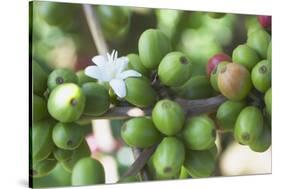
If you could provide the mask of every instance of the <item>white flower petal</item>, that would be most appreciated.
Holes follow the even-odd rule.
[[[117,58],[115,61],[115,67],[116,75],[118,75],[126,69],[128,65],[129,59],[126,57],[119,57],[121,58]]]
[[[97,66],[102,67],[104,67],[106,65],[107,61],[106,57],[103,55],[98,55],[92,58],[92,62],[94,62]]]
[[[126,96],[126,88],[124,80],[120,79],[114,79],[109,82],[111,83],[109,83],[111,87],[115,93],[118,97],[123,98]]]
[[[129,77],[141,77],[142,75],[138,72],[134,70],[128,70],[124,71],[121,73],[117,75],[117,78],[121,79],[125,79]]]
[[[86,67],[85,71],[84,71],[87,76],[100,80],[102,80],[102,73],[100,69],[98,68],[100,67],[94,66],[90,66]]]
[[[97,65],[100,70],[101,74],[100,78],[102,81],[106,81],[109,82],[112,78],[113,80],[114,70],[114,66],[113,62],[111,62],[107,59],[111,59],[110,55],[107,52],[107,56],[100,55],[93,57],[92,61]]]

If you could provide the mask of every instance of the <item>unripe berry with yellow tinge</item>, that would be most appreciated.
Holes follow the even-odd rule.
[[[225,66],[222,70],[220,70],[218,77],[218,87],[221,93],[226,97],[231,100],[241,100],[245,98],[249,93],[252,88],[251,76],[250,75],[249,71],[243,66],[239,64],[235,63],[230,63]]]

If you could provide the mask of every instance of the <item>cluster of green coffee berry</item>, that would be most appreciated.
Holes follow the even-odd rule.
[[[223,130],[227,130],[234,131],[235,138],[240,144],[249,145],[251,149],[258,152],[262,152],[268,149],[271,144],[271,100],[272,93],[271,86],[271,37],[265,30],[259,29],[250,33],[246,43],[238,46],[233,50],[232,59],[223,53],[210,60],[208,66],[212,65],[213,69],[210,74],[210,78],[211,84],[215,90],[219,92],[228,98],[228,100],[220,106],[217,112],[216,118],[219,125]]]
[[[264,30],[257,30],[249,34],[247,44],[240,45],[233,51],[232,62],[230,57],[225,54],[218,54],[211,58],[207,66],[207,73],[210,79],[210,83],[214,90],[224,95],[228,100],[219,107],[214,121],[206,115],[202,115],[186,119],[185,114],[180,105],[170,99],[163,99],[157,102],[153,109],[151,118],[147,117],[139,118],[134,118],[126,122],[121,130],[122,137],[127,144],[134,147],[145,148],[160,143],[155,152],[148,163],[149,167],[154,179],[168,179],[179,178],[186,172],[193,177],[206,177],[211,175],[215,169],[217,149],[215,144],[216,134],[216,126],[225,131],[234,131],[235,139],[241,144],[248,145],[253,151],[262,152],[268,149],[271,144],[271,51],[271,36]],[[146,73],[145,69],[156,72],[159,78],[160,84],[166,86],[168,90],[172,90],[175,94],[182,97],[201,98],[207,96],[217,94],[212,92],[201,94],[207,89],[201,89],[190,87],[191,83],[199,83],[203,88],[208,82],[205,76],[197,76],[190,78],[192,70],[192,64],[188,58],[182,52],[171,52],[171,47],[169,41],[160,30],[149,29],[142,34],[139,40],[139,61],[130,60],[130,64],[140,62],[143,68],[135,66],[135,69],[144,74]],[[150,93],[145,93],[145,97]],[[136,60],[137,55],[134,55]]]
[[[151,178],[156,179],[171,179],[184,178],[183,175],[187,176],[186,172],[193,177],[206,177],[211,175],[215,169],[217,149],[215,144],[216,134],[216,130],[214,121],[205,115],[198,116],[187,119],[181,106],[172,100],[165,99],[157,102],[152,112],[152,118],[147,117],[135,118],[128,121],[122,126],[121,135],[125,142],[130,146],[142,148],[146,148],[159,143],[154,153],[148,162]]]
[[[149,168],[152,179],[166,179],[187,178],[187,173],[193,177],[206,177],[211,175],[215,169],[216,151],[217,151],[215,143],[216,135],[215,123],[207,115],[198,116],[187,119],[184,111],[179,104],[165,96],[156,97],[158,101],[153,108],[151,117],[143,117],[130,119],[122,126],[121,135],[125,142],[132,147],[147,148],[159,143],[154,153],[148,163]],[[148,29],[140,36],[138,45],[139,49],[139,57],[134,54],[134,59],[129,55],[130,60],[129,65],[134,69],[147,76],[147,73],[157,73],[156,81],[160,85],[165,86],[167,90],[184,85],[190,79],[192,71],[192,63],[184,53],[177,51],[172,51],[169,39],[159,30],[153,29]],[[142,98],[146,99],[150,95],[147,91],[143,90]]]
[[[72,185],[79,185],[105,183],[105,175],[103,166],[99,161],[92,158],[88,145],[85,139],[85,129],[76,122],[80,117],[83,112],[91,113],[95,115],[99,115],[105,112],[109,108],[108,93],[104,87],[98,84],[92,79],[86,76],[83,71],[75,73],[67,69],[57,69],[53,71],[48,75],[37,62],[32,61],[33,87],[33,99],[32,124],[31,131],[32,137],[31,150],[32,154],[30,175],[33,177],[40,177],[48,175],[55,167],[59,161],[64,169],[72,174]],[[95,101],[93,106],[91,101]]]

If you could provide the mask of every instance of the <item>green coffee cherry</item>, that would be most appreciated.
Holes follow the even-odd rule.
[[[84,113],[93,115],[98,116],[103,114],[109,109],[110,103],[110,99],[109,94],[105,87],[97,83],[91,82],[87,83],[85,83],[81,88],[86,98],[86,102],[85,106]]]
[[[33,123],[32,128],[32,159],[36,161],[39,161],[47,158],[52,152],[54,148],[54,145],[52,139],[52,134],[53,126],[55,125],[55,121],[50,119],[51,120],[45,120]]]
[[[85,157],[89,157],[91,154],[88,144],[87,144],[86,140],[83,140],[79,147],[73,151],[72,155],[68,159],[61,162],[65,170],[71,173],[74,166],[78,160]]]
[[[81,71],[76,72],[76,75],[78,79],[78,85],[81,86],[86,83],[91,82],[95,82],[97,81],[93,78],[89,77],[86,75],[85,74],[84,70],[79,70]]]
[[[140,59],[140,57],[136,54],[130,54],[127,56],[129,60],[128,67],[128,69],[132,69],[135,70],[140,73],[144,76],[149,76],[150,72],[147,68],[146,69]]]
[[[189,175],[187,169],[183,166],[182,165],[180,172],[179,180],[180,179],[185,179],[189,177]]]
[[[165,100],[158,101],[152,111],[152,118],[153,122],[158,130],[162,133],[169,136],[177,134],[182,128],[184,124],[185,117],[184,112],[180,105],[177,103],[167,99],[163,99]]]
[[[85,157],[87,158],[80,159],[75,165],[72,172],[72,182],[71,182],[73,186],[87,185],[96,184],[104,184],[105,182],[105,174],[103,166],[98,160],[93,159],[90,157]]]
[[[178,140],[174,137],[165,137],[161,142],[154,153],[153,162],[158,179],[177,179],[179,174],[185,158],[185,149],[183,144]]]
[[[32,105],[33,103],[32,116],[32,120],[34,121],[38,121],[43,119],[47,117],[48,116],[47,105],[46,101],[42,98],[34,94],[33,93],[33,98]]]
[[[215,125],[212,119],[211,119],[207,116],[203,115],[205,116],[198,116],[188,119],[185,125],[183,130],[184,140],[186,145],[188,149],[197,150],[203,150],[210,149],[214,144],[216,137],[216,132]]]
[[[78,79],[77,75],[71,70],[62,68],[61,69],[57,69],[51,72],[51,73],[48,78],[48,89],[51,91],[59,85],[63,84],[64,83],[73,83],[78,84]]]
[[[58,148],[56,148],[53,152],[53,154],[56,160],[60,162],[63,161],[65,161],[71,158],[73,151],[71,150],[66,150]]]
[[[235,123],[238,116],[240,112],[246,105],[245,101],[232,101],[228,100],[221,105],[220,106],[217,111],[216,116],[218,123],[221,128],[226,131],[232,131],[234,128]]]
[[[36,61],[32,61],[32,80],[33,92],[36,94],[40,96],[44,96],[43,95],[47,88],[47,74]]]
[[[128,78],[125,80],[127,92],[125,99],[130,103],[136,106],[141,107],[146,107],[151,106],[155,103],[157,96],[156,92],[155,91],[147,80],[143,78],[136,78],[130,77],[132,78]]]
[[[253,49],[258,52],[259,56],[263,59],[265,59],[267,56],[267,51],[269,44],[271,40],[271,38],[269,34],[264,30],[260,29],[254,31],[250,34],[249,35],[247,41],[247,45],[251,47]]]
[[[210,80],[211,85],[215,91],[219,91],[218,84],[218,76],[220,72],[229,62],[224,61],[219,64],[217,66],[211,73]]]
[[[46,176],[54,169],[57,164],[57,160],[53,158],[52,154],[51,156],[50,156],[46,159],[39,161],[32,162],[32,165],[31,176],[35,178]]]
[[[241,111],[236,121],[235,127],[234,130],[234,134],[235,138],[239,143],[248,145],[255,141],[261,133],[263,128],[263,116],[260,110],[257,108],[253,106],[248,106]]]
[[[69,83],[65,83],[67,84],[62,84],[55,88],[51,93],[48,100],[48,110],[52,117],[53,117],[61,122],[70,122],[75,121],[79,119],[84,110],[85,104],[85,96],[80,88],[75,84]]]
[[[84,134],[82,129],[78,124],[72,123],[57,123],[54,128],[52,133],[52,137],[54,142],[56,146],[62,149],[68,150],[72,150],[77,148],[81,143],[83,140]]]
[[[138,45],[139,55],[142,62],[144,66],[148,69],[152,70],[157,68],[160,62],[165,55],[171,51],[171,45],[169,40],[165,34],[161,31],[156,29],[148,29],[142,33],[139,39]]]
[[[234,49],[232,56],[233,63],[234,62],[240,64],[241,64],[246,67],[250,72],[252,69],[260,60],[259,56],[255,50],[251,48],[248,45],[244,44],[242,45],[240,45]]]
[[[266,106],[266,110],[271,116],[272,108],[272,89],[270,88],[271,89],[267,89],[269,90],[265,93],[264,100]]]
[[[189,174],[190,175],[194,178],[200,178],[207,177],[211,176],[215,169],[216,163],[216,159],[211,151],[211,150],[196,151],[194,150],[188,150],[186,153],[186,157],[184,162],[184,166],[187,170]]]
[[[165,55],[165,56],[161,61],[158,68],[158,75],[161,82],[165,85],[172,87],[176,87],[182,85],[191,77],[192,69],[192,64],[191,62],[186,55],[181,52],[172,52]]]
[[[179,87],[175,90],[178,90],[178,93],[177,93],[180,97],[188,99],[198,99],[207,98],[212,96],[214,92],[209,80],[208,79],[206,76],[198,75],[199,76],[194,76],[189,79],[185,84]]]
[[[260,134],[255,141],[254,141],[249,145],[252,150],[256,152],[263,152],[267,150],[271,145],[271,132],[270,128],[266,125],[263,126],[263,130]]]
[[[263,93],[264,93],[270,88],[271,84],[271,74],[269,62],[266,60],[262,60],[254,67],[251,73],[251,76],[252,82],[255,88],[259,91]]]
[[[158,142],[161,140],[161,136],[160,132],[156,129],[151,119],[149,118],[142,117],[138,118],[133,118],[123,124],[121,131],[121,135],[123,139],[126,143],[127,144],[134,147],[145,148],[149,147]]]

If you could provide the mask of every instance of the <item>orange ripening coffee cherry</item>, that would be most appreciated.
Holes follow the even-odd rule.
[[[245,98],[248,94],[250,91],[252,87],[251,77],[249,71],[243,66],[239,64],[235,63],[230,63],[232,64],[227,64],[220,72],[218,76],[218,87],[221,93],[229,99],[232,100],[241,100]]]

